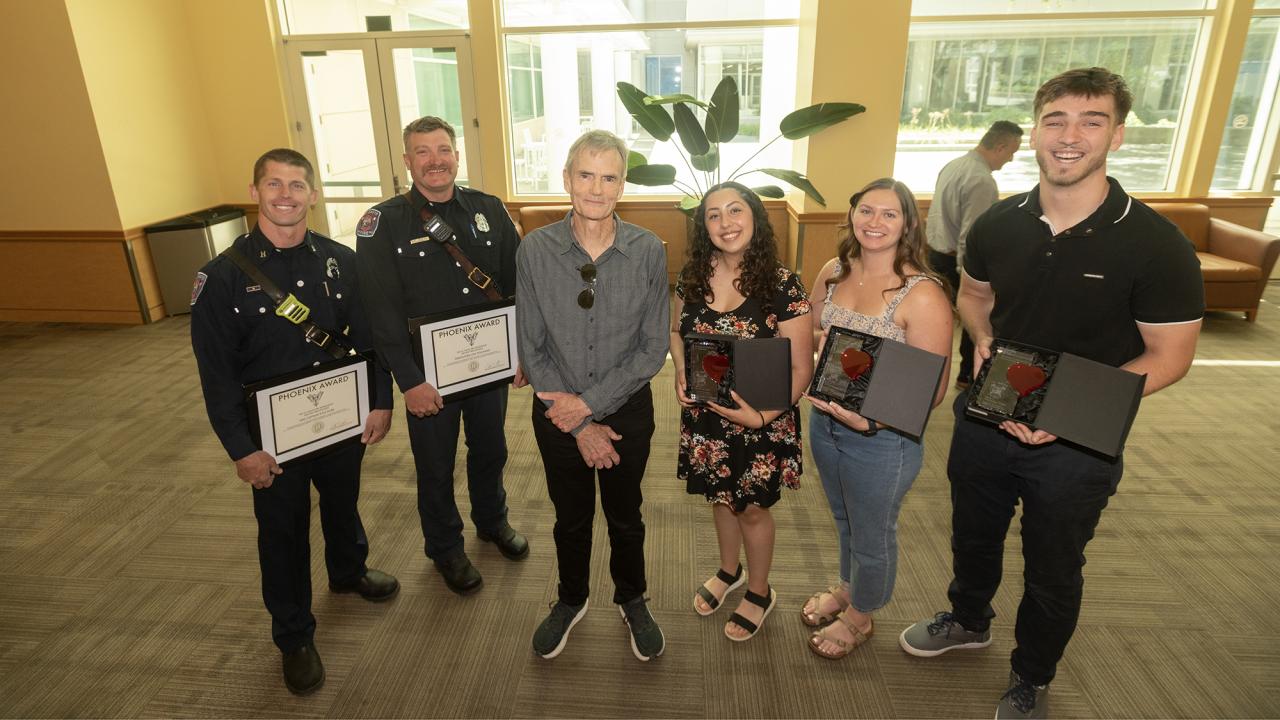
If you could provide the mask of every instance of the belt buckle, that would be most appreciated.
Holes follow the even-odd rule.
[[[491,283],[491,277],[483,272],[477,267],[473,266],[467,275],[468,280],[481,289],[487,289]],[[483,282],[477,281],[474,276],[477,274],[483,278]]]
[[[275,314],[295,324],[300,324],[308,319],[309,313],[309,308],[290,293],[280,303],[275,310]]]
[[[314,325],[310,326],[312,327],[307,328],[304,334],[304,340],[325,349],[332,337],[330,333]]]

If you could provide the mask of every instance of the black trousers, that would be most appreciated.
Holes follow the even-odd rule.
[[[955,403],[956,422],[948,464],[953,510],[952,548],[954,577],[948,592],[956,619],[969,630],[986,630],[995,614],[990,603],[1000,583],[1005,536],[1019,500],[1023,505],[1021,532],[1024,562],[1024,590],[1017,615],[1012,667],[1022,678],[1035,684],[1048,684],[1076,627],[1082,601],[1084,550],[1122,476],[1122,460],[1104,458],[1061,441],[1039,446],[1027,446],[995,427],[964,417],[963,409],[968,393],[961,393]]]
[[[613,602],[620,604],[643,595],[647,589],[644,559],[645,527],[641,512],[642,497],[641,484],[650,451],[650,443],[655,427],[651,389],[647,384],[614,413],[601,421],[623,437],[613,444],[622,461],[612,468],[597,471],[585,464],[573,435],[561,431],[544,416],[547,406],[535,398],[532,411],[534,433],[544,465],[549,495],[556,512],[554,536],[559,567],[559,600],[570,605],[580,605],[588,599],[591,548],[597,473],[599,477],[601,505],[607,522],[611,549],[610,570],[615,587]]]
[[[407,413],[409,437],[417,473],[417,500],[426,556],[434,560],[445,560],[463,554],[463,524],[454,496],[454,474],[460,425],[465,431],[467,481],[471,504],[470,517],[477,530],[494,534],[507,523],[507,509],[503,477],[507,454],[504,427],[509,387],[503,386],[460,400],[446,399],[443,409],[437,415],[419,418]]]
[[[929,254],[929,262],[934,271],[946,278],[951,285],[951,298],[954,307],[960,284],[959,270],[956,255],[949,255],[930,249]],[[956,379],[968,382],[973,380],[974,350],[974,344],[962,324],[959,348],[960,361]]]
[[[368,542],[357,508],[364,445],[356,443],[309,460],[292,463],[266,489],[253,489],[254,510],[258,525],[258,546],[264,603],[272,618],[272,638],[283,653],[291,652],[313,639],[316,622],[311,612],[310,512],[311,508],[310,488],[313,483],[318,493],[322,530],[325,543],[325,561],[329,582],[341,585],[365,574]]]

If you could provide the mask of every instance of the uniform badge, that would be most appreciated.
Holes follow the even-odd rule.
[[[481,232],[490,232],[490,227],[485,216],[481,213],[477,213],[475,216],[475,220],[476,228]]]
[[[376,232],[380,219],[381,211],[374,209],[369,209],[361,218],[358,223],[356,231],[356,235],[362,237],[372,237]]]
[[[191,294],[190,305],[193,307],[196,303],[205,286],[208,276],[202,272],[198,272],[197,271]]]
[[[339,276],[339,266],[336,258],[331,257],[326,260],[326,275],[332,279],[337,279]]]

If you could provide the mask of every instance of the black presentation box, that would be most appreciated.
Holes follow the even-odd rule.
[[[828,330],[827,338],[808,395],[840,405],[887,426],[917,437],[922,435],[933,407],[938,385],[942,380],[947,358],[906,344],[833,325]]]
[[[969,392],[965,413],[973,417],[997,424],[1005,420],[1012,420],[1053,434],[1067,441],[1112,457],[1120,454],[1137,413],[1145,383],[1145,376],[1068,353],[1049,350],[997,338],[992,344],[992,357],[983,364]]]

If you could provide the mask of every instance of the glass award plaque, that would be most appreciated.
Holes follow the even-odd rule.
[[[991,346],[992,355],[983,365],[970,391],[966,412],[995,421],[1012,420],[1034,427],[1037,414],[1042,404],[1059,358],[1058,352],[998,339]]]
[[[737,407],[731,397],[730,391],[733,386],[733,351],[735,337],[689,333],[684,340],[686,393],[695,403],[704,404],[711,402],[728,407]]]
[[[859,413],[868,390],[882,343],[882,338],[838,326],[832,325],[828,330],[827,338],[809,391],[810,395],[842,406]]]

